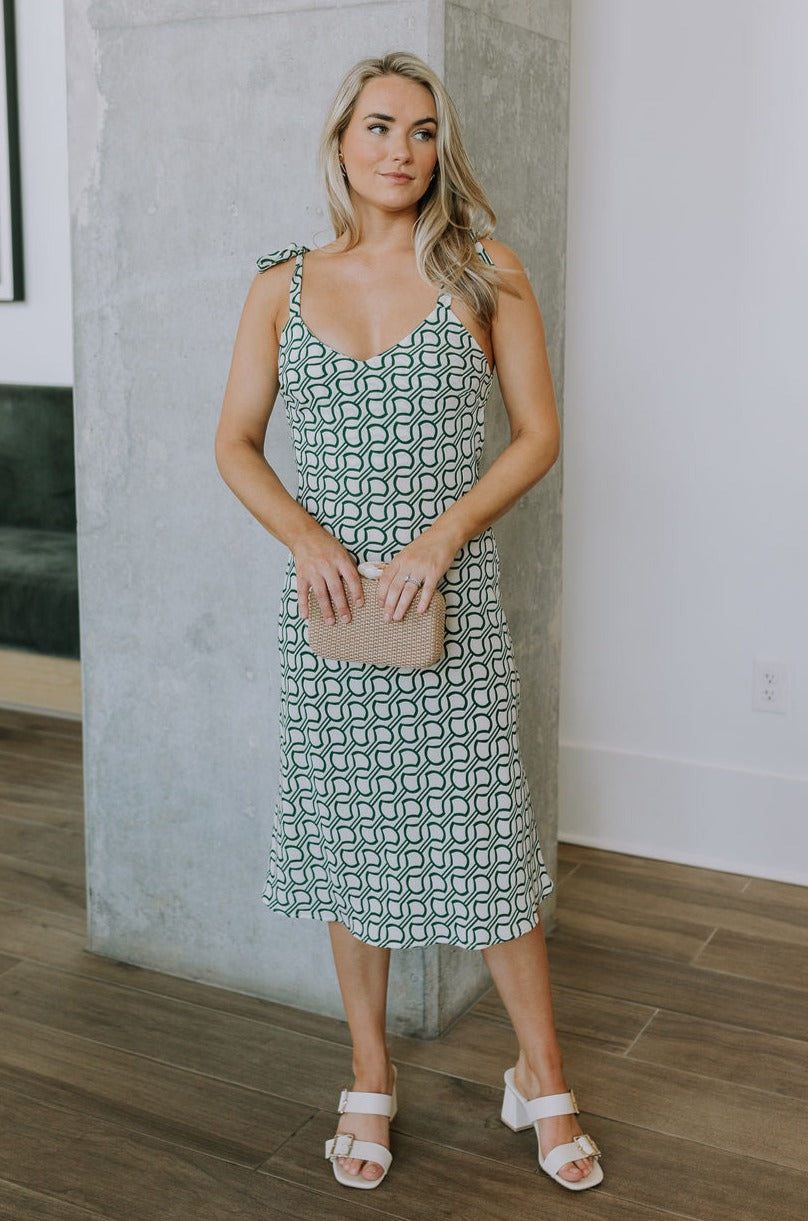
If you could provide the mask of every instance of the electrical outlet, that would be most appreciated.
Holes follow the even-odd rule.
[[[757,659],[754,664],[753,695],[752,705],[754,710],[784,714],[788,711],[788,668],[785,662]]]

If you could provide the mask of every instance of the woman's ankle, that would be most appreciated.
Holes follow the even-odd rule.
[[[525,1052],[520,1051],[515,1074],[522,1080],[526,1079],[540,1087],[542,1093],[562,1092],[566,1090],[563,1060],[560,1051],[554,1051],[548,1054],[528,1056]]]
[[[385,1048],[371,1053],[363,1052],[362,1054],[354,1053],[352,1061],[353,1072],[357,1083],[362,1082],[362,1089],[368,1092],[387,1092],[392,1074],[392,1061],[388,1050]]]

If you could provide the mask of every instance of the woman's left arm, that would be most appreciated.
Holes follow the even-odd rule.
[[[507,269],[507,281],[517,296],[505,290],[499,292],[498,310],[490,331],[499,385],[510,424],[511,441],[472,489],[446,510],[431,527],[442,533],[459,549],[465,542],[479,534],[510,509],[523,494],[543,477],[556,461],[560,452],[560,426],[547,353],[544,325],[537,300],[521,262],[511,249],[499,242],[489,241],[485,247],[496,265]]]
[[[513,250],[496,241],[486,241],[486,248],[496,266],[507,269],[507,281],[514,291],[500,290],[491,337],[499,384],[510,425],[511,441],[475,485],[435,520],[430,527],[398,553],[379,582],[378,598],[395,620],[401,619],[418,591],[412,583],[403,583],[408,572],[424,579],[417,610],[424,611],[438,582],[449,568],[458,550],[508,511],[553,465],[560,454],[560,425],[546,347],[545,332],[540,310],[525,270]]]

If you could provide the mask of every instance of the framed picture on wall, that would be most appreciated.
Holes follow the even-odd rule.
[[[22,212],[21,205],[20,169],[14,0],[0,0],[2,15],[0,28],[0,302],[19,301],[23,299]]]

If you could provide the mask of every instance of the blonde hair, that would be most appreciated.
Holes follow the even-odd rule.
[[[495,214],[472,168],[462,143],[458,117],[452,100],[438,76],[420,58],[405,52],[391,52],[380,58],[366,58],[355,65],[344,78],[331,105],[320,140],[319,161],[326,188],[330,218],[337,238],[347,235],[349,250],[359,241],[359,226],[339,160],[340,140],[352,116],[360,91],[370,79],[397,74],[425,87],[433,97],[437,118],[436,144],[437,160],[434,178],[421,200],[414,230],[415,261],[422,277],[439,288],[445,288],[464,302],[486,327],[496,314],[498,290],[503,286],[503,277],[497,269],[483,262],[475,248],[476,239],[491,235],[496,222]]]

